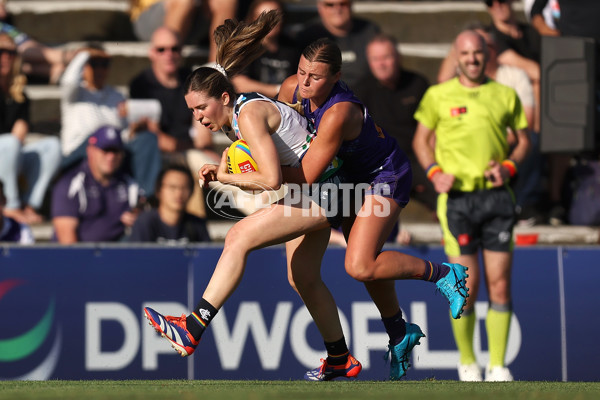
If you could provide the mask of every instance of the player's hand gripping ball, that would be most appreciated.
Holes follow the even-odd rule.
[[[227,154],[227,164],[228,172],[232,174],[254,172],[258,170],[257,165],[251,154],[249,146],[245,141],[240,139],[232,143],[229,148]]]

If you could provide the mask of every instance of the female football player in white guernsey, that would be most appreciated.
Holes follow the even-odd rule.
[[[292,199],[299,197],[288,194],[283,199],[240,220],[227,233],[222,254],[200,301],[190,315],[178,317],[165,316],[150,308],[145,309],[146,316],[155,329],[171,342],[172,346],[184,357],[193,353],[204,331],[217,312],[239,284],[244,272],[247,256],[253,250],[274,244],[286,242],[289,281],[301,296],[323,337],[328,356],[320,367],[307,372],[305,380],[329,380],[339,377],[355,377],[361,371],[362,365],[349,353],[342,330],[336,304],[320,275],[321,260],[327,246],[331,227],[339,223],[338,215],[330,216],[320,210],[322,199],[318,202]],[[184,87],[186,103],[196,119],[214,132],[224,130],[231,139],[245,139],[258,166],[257,171],[241,174],[228,174],[225,151],[219,165],[205,165],[199,172],[200,178],[207,182],[218,180],[222,183],[236,185],[243,189],[262,190],[267,186],[277,190],[283,183],[281,166],[297,167],[314,137],[308,128],[306,119],[288,106],[255,93],[236,95],[230,79],[260,54],[262,38],[280,21],[280,14],[273,11],[261,15],[254,23],[246,24],[228,20],[215,31],[217,46],[217,63],[215,67],[200,67],[189,76]],[[344,182],[340,172],[333,163],[321,171],[319,182],[336,185]]]

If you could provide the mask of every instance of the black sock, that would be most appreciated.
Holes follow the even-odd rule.
[[[324,342],[328,354],[327,359],[327,363],[330,365],[343,365],[347,363],[349,353],[344,336],[341,339],[335,342]]]
[[[188,330],[196,340],[199,340],[208,325],[217,313],[219,311],[214,307],[207,301],[202,298],[194,310],[191,314],[187,316],[186,322],[186,326]]]
[[[426,269],[424,274],[421,279],[432,282],[437,283],[438,281],[449,273],[450,269],[447,265],[443,265],[435,263],[425,260]]]
[[[382,321],[390,339],[389,341],[390,345],[394,346],[401,342],[404,338],[406,331],[406,323],[402,317],[402,312],[400,309],[397,314],[392,317],[386,318],[382,318]]]

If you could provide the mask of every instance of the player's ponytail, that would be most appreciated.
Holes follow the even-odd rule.
[[[192,91],[204,91],[208,96],[218,98],[224,91],[235,97],[235,90],[230,80],[232,76],[238,74],[253,61],[261,55],[264,51],[262,44],[264,37],[281,21],[282,15],[277,9],[262,13],[255,21],[250,23],[227,20],[215,30],[214,37],[217,48],[215,67],[201,67],[195,70],[186,80],[183,92],[188,93]]]
[[[250,23],[242,22],[237,23],[231,20],[226,20],[224,24],[216,28],[214,35],[217,46],[216,61],[224,68],[229,78],[239,73],[248,65],[266,51],[262,44],[264,37],[281,21],[282,15],[280,11],[276,10],[272,10],[268,12],[264,12],[254,21]]]

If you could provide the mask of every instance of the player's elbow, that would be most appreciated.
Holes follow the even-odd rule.
[[[271,189],[276,190],[280,189],[280,188],[282,184],[282,179],[281,175],[275,175],[271,176],[265,176],[262,183],[266,186],[267,186]]]
[[[275,181],[275,180],[267,184],[269,188],[271,188],[273,190],[278,190],[280,189],[282,184],[281,181]]]

